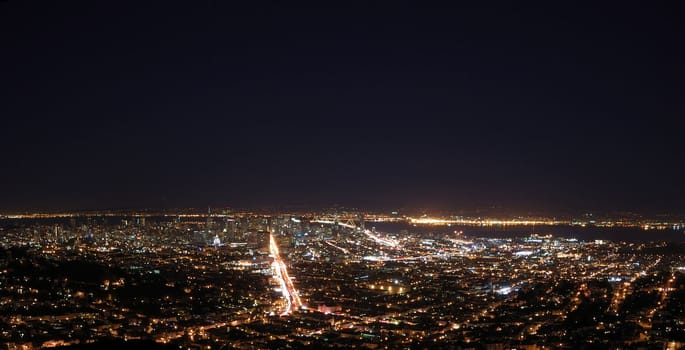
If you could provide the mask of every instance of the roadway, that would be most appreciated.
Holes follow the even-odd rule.
[[[272,267],[275,271],[276,277],[281,287],[281,291],[286,302],[286,307],[280,315],[283,316],[290,314],[293,307],[298,308],[302,306],[303,304],[289,274],[288,273],[286,264],[281,260],[279,249],[273,234],[270,234],[270,245],[269,243],[270,252],[274,259],[272,263]]]

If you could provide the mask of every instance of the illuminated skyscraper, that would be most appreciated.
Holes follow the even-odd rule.
[[[211,232],[213,221],[212,223],[211,212],[211,207],[208,207],[208,212],[206,222],[206,228],[205,228],[207,232]]]

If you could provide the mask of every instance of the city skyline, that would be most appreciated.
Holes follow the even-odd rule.
[[[685,25],[682,2],[439,2],[127,1],[34,1],[0,0],[0,348],[11,350],[66,349],[226,350],[299,349],[418,350],[433,349],[486,350],[685,349]]]
[[[685,345],[685,287],[684,222],[639,226],[632,223],[546,222],[507,223],[421,217],[416,218],[333,211],[299,215],[268,212],[208,212],[170,215],[115,214],[0,218],[0,308],[5,316],[0,321],[0,340],[10,349],[41,349],[65,346],[76,349],[126,348],[167,349],[274,349],[287,348],[434,349],[546,349],[645,348],[682,349]]]

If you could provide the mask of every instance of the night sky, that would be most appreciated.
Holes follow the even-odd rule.
[[[685,213],[685,25],[683,8],[664,2],[616,2],[596,7],[598,2],[512,2],[508,4],[475,1],[459,7],[419,6],[417,2],[334,2],[304,3],[249,1],[172,2],[66,1],[44,2],[11,0],[0,2],[0,133],[0,211],[229,206],[356,206],[371,209],[414,208],[424,207],[457,210],[494,207],[517,212],[627,211]]]

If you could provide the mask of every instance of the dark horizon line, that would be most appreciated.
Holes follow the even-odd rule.
[[[622,210],[618,209],[612,210],[573,210],[569,209],[563,210],[542,210],[530,208],[514,209],[501,206],[490,206],[456,207],[450,208],[440,207],[412,206],[408,205],[396,206],[371,207],[333,204],[329,205],[301,204],[276,204],[272,205],[218,205],[174,207],[139,206],[101,207],[50,209],[8,209],[0,210],[0,215],[41,214],[61,214],[117,213],[128,214],[132,212],[163,213],[173,213],[186,211],[200,214],[209,211],[230,209],[239,212],[251,211],[260,212],[275,212],[290,211],[294,212],[309,211],[358,211],[379,214],[391,214],[395,212],[401,215],[418,215],[425,214],[463,216],[481,215],[486,216],[530,216],[553,217],[576,217],[580,216],[597,217],[624,217],[628,216],[645,218],[666,217],[685,217],[685,213],[673,211]]]

